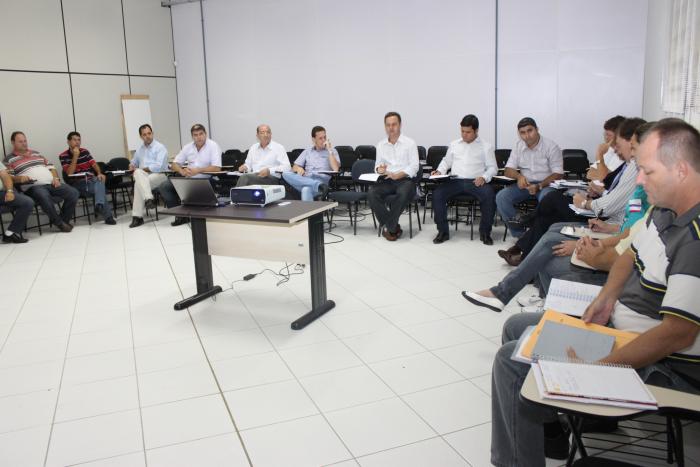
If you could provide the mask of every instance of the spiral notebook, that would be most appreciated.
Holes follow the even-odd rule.
[[[548,291],[544,306],[545,309],[552,309],[573,316],[582,316],[589,304],[596,298],[602,287],[594,285],[558,279],[552,279]]]
[[[583,363],[552,359],[540,358],[531,364],[535,378],[541,397],[548,399],[554,399],[593,404],[598,404],[647,410],[656,410],[658,405],[656,400],[635,370],[627,366],[608,365],[596,363]]]

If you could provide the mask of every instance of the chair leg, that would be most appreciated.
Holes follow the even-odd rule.
[[[417,220],[419,231],[423,230],[422,229],[420,217],[418,204],[416,201],[415,206],[415,208]]]
[[[40,237],[42,234],[42,232],[40,219],[38,207],[39,206],[35,205],[35,210],[37,225],[39,231]]]
[[[470,238],[473,242],[474,237],[474,233],[475,215],[475,205],[473,202],[471,205],[471,236]]]
[[[455,216],[454,220],[455,224],[455,231],[459,230],[458,229],[459,219],[459,203],[457,202],[456,201],[454,205],[455,211]]]
[[[357,231],[357,223],[358,219],[359,205],[358,201],[355,201],[355,218],[353,223],[353,227],[354,231],[353,233],[356,237]],[[352,209],[350,206],[350,216],[352,222]]]
[[[412,211],[410,203],[408,207],[409,225],[409,238],[412,239]]]

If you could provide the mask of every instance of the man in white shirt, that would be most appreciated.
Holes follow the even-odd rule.
[[[598,146],[596,154],[596,161],[587,172],[587,177],[592,180],[603,180],[611,172],[615,171],[623,162],[618,156],[614,148],[614,141],[615,135],[619,126],[626,118],[622,116],[618,115],[609,119],[604,122],[604,142]]]
[[[517,180],[516,184],[503,188],[496,196],[497,209],[503,220],[508,224],[512,236],[519,237],[525,232],[521,227],[512,223],[517,215],[515,205],[530,199],[535,199],[539,202],[545,195],[553,190],[549,185],[552,181],[563,178],[563,160],[562,151],[556,143],[540,135],[536,122],[531,117],[525,117],[519,121],[517,126],[520,139],[511,153],[505,168],[504,175]]]
[[[396,112],[389,112],[384,116],[384,121],[387,138],[379,142],[376,147],[376,153],[375,172],[381,175],[376,184],[371,187],[368,193],[368,201],[379,222],[384,228],[382,234],[389,241],[395,241],[401,236],[402,231],[398,222],[400,215],[415,195],[415,185],[412,179],[417,174],[419,167],[419,158],[416,143],[411,139],[401,134],[401,116]],[[388,208],[386,197],[393,195]]]
[[[144,124],[139,127],[139,134],[143,143],[135,152],[129,168],[133,170],[134,184],[134,197],[132,211],[132,221],[129,228],[138,227],[144,223],[143,218],[144,208],[154,209],[153,189],[157,187],[167,180],[165,173],[168,167],[168,157],[167,150],[164,145],[154,139],[152,128],[149,124]]]
[[[479,120],[475,115],[469,114],[463,118],[460,124],[462,137],[450,144],[446,154],[432,175],[446,175],[451,170],[452,179],[439,185],[433,192],[432,203],[438,233],[432,243],[439,244],[449,239],[449,230],[447,218],[447,202],[455,196],[463,194],[471,195],[478,199],[480,203],[481,216],[479,229],[480,233],[480,240],[487,245],[492,245],[493,241],[490,235],[496,210],[495,193],[492,186],[488,184],[493,176],[497,173],[497,165],[494,153],[493,147],[478,136]]]
[[[279,184],[279,180],[282,173],[287,172],[291,170],[290,162],[284,147],[278,143],[272,141],[272,134],[269,125],[261,124],[256,128],[256,135],[259,142],[252,145],[249,149],[245,162],[238,169],[242,174],[239,178],[236,186],[257,185],[264,185]]]
[[[212,140],[208,139],[205,127],[200,124],[194,124],[191,129],[193,142],[185,145],[175,158],[172,164],[172,171],[184,177],[193,178],[212,178],[207,172],[216,172],[221,170],[221,160],[222,152],[218,144]],[[158,187],[160,193],[164,200],[166,207],[170,208],[180,205],[181,201],[169,178]],[[189,222],[189,218],[177,216],[171,225],[176,226]]]

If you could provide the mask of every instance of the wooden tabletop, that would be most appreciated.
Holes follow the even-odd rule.
[[[292,224],[312,216],[326,211],[338,206],[337,202],[284,200],[263,207],[239,205],[230,205],[222,207],[214,207],[182,206],[167,209],[163,212],[167,214],[184,217],[215,219],[258,221],[275,223]]]

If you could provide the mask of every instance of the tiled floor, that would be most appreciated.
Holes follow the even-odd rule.
[[[369,219],[360,225],[356,238],[346,222],[333,229],[345,241],[326,246],[329,297],[338,303],[335,309],[302,331],[292,331],[288,324],[310,307],[309,272],[276,287],[277,278],[267,272],[187,311],[174,312],[171,304],[195,291],[189,227],[170,228],[170,218],[129,230],[129,217],[122,214],[117,226],[79,224],[71,234],[30,234],[28,245],[0,245],[0,297],[0,466],[247,466],[410,466],[489,465],[491,365],[504,319],[520,310],[510,307],[500,314],[478,309],[461,298],[460,290],[481,288],[494,284],[509,270],[495,254],[501,243],[502,229],[495,230],[496,245],[488,247],[469,239],[463,228],[444,245],[433,245],[434,227],[431,221],[413,238],[390,243],[376,236]],[[247,274],[282,265],[216,257],[214,261],[215,282],[225,287]],[[700,465],[698,427],[691,427],[686,437],[688,465]],[[327,234],[327,242],[340,240]]]

